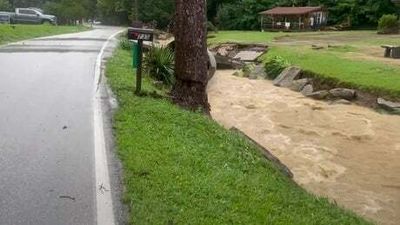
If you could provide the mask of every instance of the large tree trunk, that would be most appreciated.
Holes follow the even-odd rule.
[[[206,37],[207,28],[206,9],[206,0],[176,0],[176,8],[175,25],[174,29],[175,33],[175,41],[176,51],[175,62],[176,82],[172,91],[173,98],[175,103],[191,110],[201,110],[208,113],[210,109],[207,96],[206,89],[208,81],[207,68],[208,59]]]

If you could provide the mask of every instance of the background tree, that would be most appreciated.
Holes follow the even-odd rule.
[[[7,11],[11,9],[11,4],[7,1],[9,0],[0,0],[0,11]]]
[[[176,0],[176,5],[175,26],[174,28],[176,44],[175,57],[175,65],[176,81],[172,91],[172,95],[175,103],[189,109],[194,110],[200,109],[208,114],[210,109],[207,96],[206,89],[208,81],[207,74],[207,63],[208,61],[206,37],[207,22],[206,13],[206,0]]]
[[[22,7],[38,7],[42,6],[45,2],[45,0],[9,0],[10,3],[13,8]]]
[[[133,8],[132,1],[130,0],[98,0],[97,3],[98,14],[99,18],[103,23],[108,24],[125,24],[125,25],[129,23],[129,17],[132,13],[131,9]]]
[[[46,13],[57,15],[59,24],[72,24],[79,20],[86,19],[92,19],[95,15],[96,10],[94,10],[96,5],[95,0],[54,0],[52,1],[47,1],[41,6],[34,6],[37,7],[42,7]]]
[[[140,20],[144,21],[145,22],[154,22],[156,23],[158,28],[165,28],[170,24],[172,19],[175,12],[175,5],[174,0],[139,0],[140,4],[139,5],[139,16]]]
[[[100,18],[104,22],[110,24],[123,24],[128,25],[135,20],[139,20],[147,23],[154,22],[158,25],[158,28],[163,28],[167,27],[170,23],[174,13],[174,0],[98,0],[97,7],[98,5],[98,14]]]
[[[259,17],[258,12],[272,8],[276,6],[318,6],[322,5],[329,9],[329,19],[328,23],[332,25],[335,24],[346,23],[350,21],[353,28],[367,27],[376,28],[379,19],[382,15],[396,13],[396,8],[391,0],[307,0],[232,0],[219,5],[217,20],[219,23],[219,28],[222,29],[249,30],[249,29],[256,30],[260,29]]]
[[[250,30],[256,30],[260,29],[260,21],[259,12],[276,6],[317,6],[322,5],[329,9],[329,19],[328,23],[331,25],[343,23],[350,21],[353,28],[359,28],[368,27],[375,28],[380,17],[385,14],[399,14],[399,7],[396,8],[392,0],[207,0],[207,4],[208,20],[217,25],[219,29]],[[155,22],[158,28],[164,29],[171,23],[175,10],[175,0],[0,0],[0,6],[5,10],[10,10],[17,7],[35,7],[44,8],[47,13],[54,14],[60,18],[60,23],[66,23],[78,19],[87,18],[96,18],[101,20],[104,24],[128,25],[137,18],[144,22]],[[135,7],[136,1],[139,6]]]

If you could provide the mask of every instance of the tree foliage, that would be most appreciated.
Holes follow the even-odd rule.
[[[11,6],[11,4],[7,1],[9,0],[0,0],[0,11],[5,11],[10,10]]]
[[[378,32],[384,34],[395,34],[399,32],[399,23],[398,19],[396,15],[392,15],[388,14],[390,15],[383,15],[380,19],[378,25]]]
[[[94,18],[96,14],[96,6],[97,0],[0,0],[0,8],[2,1],[8,1],[10,6],[8,10],[14,8],[33,7],[45,9],[45,13],[52,14],[56,15],[58,18],[58,22],[62,24],[67,23],[71,23],[77,20]]]
[[[354,27],[377,27],[379,18],[386,14],[395,14],[399,12],[399,6],[396,7],[391,0],[207,0],[207,8],[208,20],[210,21],[220,29],[231,29],[240,30],[259,29],[259,12],[278,6],[325,6],[329,11],[329,24],[349,23]],[[0,0],[0,10],[7,10],[17,7],[40,7],[45,9],[47,13],[51,13],[57,15],[61,20],[61,22],[66,22],[83,18],[98,18],[103,22],[109,24],[123,24],[127,25],[137,18],[143,22],[154,23],[160,28],[165,28],[172,22],[175,11],[175,0]]]
[[[99,15],[103,21],[110,23],[121,24],[129,24],[129,22],[135,20],[136,16],[142,21],[148,23],[155,23],[160,28],[165,28],[170,24],[173,17],[174,11],[174,0],[107,0],[98,0],[97,6],[98,4]],[[136,11],[140,15],[134,15]],[[137,10],[135,2],[137,2]]]
[[[278,6],[325,6],[329,11],[329,24],[338,24],[348,22],[354,27],[376,26],[380,17],[385,14],[391,14],[396,12],[396,7],[391,0],[318,0],[233,0],[219,6],[217,20],[220,28],[225,29],[236,29],[241,30],[254,29],[258,29],[260,24],[259,19],[258,12]]]

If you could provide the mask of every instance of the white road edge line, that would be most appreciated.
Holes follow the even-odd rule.
[[[96,201],[97,225],[115,225],[115,218],[113,208],[110,179],[109,175],[105,140],[103,120],[102,106],[100,89],[98,87],[101,76],[102,68],[101,70],[103,56],[106,48],[111,40],[124,31],[124,29],[111,35],[103,45],[97,58],[95,66],[94,93],[93,105],[94,109],[94,139],[95,161],[96,192]]]

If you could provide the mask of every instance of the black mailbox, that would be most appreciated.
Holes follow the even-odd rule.
[[[134,28],[130,27],[129,29],[128,27],[128,39],[137,41],[137,43],[133,43],[133,50],[137,49],[137,54],[136,54],[132,54],[134,58],[136,55],[137,59],[136,82],[136,94],[140,94],[141,90],[142,76],[142,69],[143,47],[143,43],[144,41],[148,41],[153,42],[154,32],[154,30],[150,29]]]
[[[154,30],[150,29],[134,28],[128,28],[128,39],[131,40],[136,40],[151,41],[152,43],[154,35]]]

